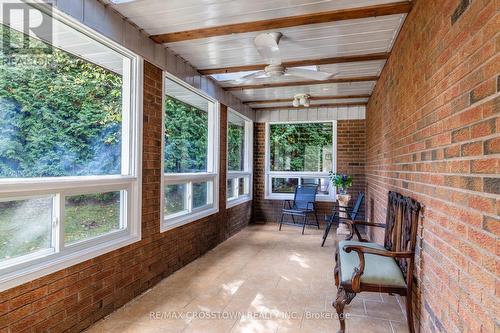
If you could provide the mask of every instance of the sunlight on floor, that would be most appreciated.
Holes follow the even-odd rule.
[[[239,280],[224,284],[222,286],[223,291],[227,292],[231,295],[234,295],[240,287],[244,282],[244,280]]]
[[[301,259],[301,255],[297,253],[292,254],[294,255],[289,256],[289,260],[292,261],[296,262],[303,268],[309,268],[311,267],[307,264],[306,263],[306,259],[302,258]]]
[[[90,328],[87,333],[126,333],[130,332],[179,333],[195,332],[202,333],[333,333],[339,328],[335,310],[331,305],[336,293],[333,278],[335,240],[331,237],[324,248],[320,247],[322,230],[308,229],[303,236],[298,228],[286,227],[280,232],[274,224],[249,227],[197,260],[163,280],[156,286]],[[377,293],[363,293],[358,295],[346,309],[348,333],[402,333],[407,332],[404,314],[404,299]]]

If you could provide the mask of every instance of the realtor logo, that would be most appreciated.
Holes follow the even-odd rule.
[[[27,54],[52,53],[53,24],[52,13],[52,3],[46,2],[43,6],[43,11],[39,9],[40,3],[31,2],[18,3],[20,2],[12,3],[0,1],[0,6],[2,6],[2,14],[3,32],[2,41],[3,52],[7,54]]]

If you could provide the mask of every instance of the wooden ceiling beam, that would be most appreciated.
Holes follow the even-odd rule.
[[[412,1],[402,1],[392,3],[361,7],[336,10],[285,17],[281,17],[270,19],[251,22],[238,23],[212,27],[154,35],[150,37],[155,42],[160,44],[184,41],[240,33],[244,33],[256,31],[272,30],[312,24],[326,23],[336,21],[366,18],[388,15],[408,13],[412,6]]]
[[[280,106],[270,107],[256,108],[252,108],[256,111],[269,111],[273,110],[292,109],[306,109],[324,107],[337,107],[358,106],[366,106],[367,103],[363,103],[355,102],[357,103],[352,102],[354,103],[334,103],[324,104],[310,105],[309,107],[301,106],[297,107],[289,106]]]
[[[372,95],[368,94],[360,94],[358,95],[349,95],[319,96],[310,96],[309,100],[322,100],[341,99],[362,98],[368,98]],[[293,101],[293,97],[292,97],[284,99],[264,100],[245,101],[242,103],[247,104],[261,104],[276,103],[287,102],[291,103]]]
[[[254,89],[273,88],[280,87],[301,86],[316,85],[321,84],[344,83],[363,82],[370,81],[374,81],[378,80],[379,76],[364,76],[362,77],[334,78],[334,79],[325,80],[319,81],[321,80],[302,81],[286,82],[266,83],[262,84],[248,85],[235,86],[227,87],[223,87],[224,90],[229,91],[247,90]]]
[[[378,53],[359,55],[346,56],[326,58],[304,60],[283,62],[282,65],[288,68],[305,66],[324,65],[340,63],[346,63],[379,60],[387,60],[390,54],[382,52],[384,53]],[[255,64],[253,65],[248,65],[209,69],[200,69],[199,72],[202,75],[221,74],[238,72],[263,70],[268,64]]]

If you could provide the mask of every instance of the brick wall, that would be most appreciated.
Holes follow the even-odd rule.
[[[337,123],[337,171],[353,175],[354,179],[353,186],[348,190],[354,199],[359,191],[365,191],[365,177],[364,173],[365,165],[365,145],[366,139],[365,134],[365,120],[339,120]],[[265,123],[254,123],[254,192],[253,203],[254,207],[252,219],[255,223],[275,222],[279,219],[283,205],[283,201],[277,200],[265,200]],[[318,202],[318,216],[321,223],[325,214],[329,214],[333,207],[333,203],[325,202]]]
[[[353,185],[348,192],[355,198],[358,192],[366,190],[365,168],[366,150],[366,120],[341,120],[337,122],[337,171],[340,173],[345,173],[353,176]]]
[[[160,234],[160,187],[161,129],[162,71],[149,63],[144,64],[144,116],[142,228],[142,240],[136,243],[0,293],[0,333],[37,332],[77,332],[82,330],[153,286],[161,280],[214,247],[222,241],[243,228],[250,220],[251,202],[225,210],[225,171],[223,167],[220,179],[220,212],[200,220]],[[225,166],[225,130],[221,129],[221,166]],[[227,109],[222,106],[221,117],[221,124],[224,129]]]
[[[416,198],[426,206],[417,258],[417,287],[414,313],[421,332],[499,332],[500,260],[500,199],[499,156],[500,152],[499,119],[500,28],[499,1],[478,0],[468,1],[450,0],[444,1],[418,0],[408,17],[369,102],[367,114],[367,175],[369,211],[373,221],[384,222],[388,190],[394,190]],[[381,233],[372,232],[372,236],[381,241]]]

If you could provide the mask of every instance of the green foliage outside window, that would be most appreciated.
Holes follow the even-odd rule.
[[[55,47],[52,53],[44,53],[35,49],[29,54],[17,54],[10,49],[0,48],[0,178],[53,177],[121,174],[122,76]],[[0,203],[0,261],[50,247],[52,222],[51,211],[52,200],[31,199]],[[69,240],[102,234],[114,229],[119,218],[119,208],[107,194],[68,197],[66,205],[65,238]],[[12,45],[19,45],[26,36],[0,24],[0,37],[10,36]],[[29,37],[31,46],[49,46],[36,39]]]
[[[61,50],[54,48],[51,54],[33,51],[31,55],[17,55],[5,49],[0,50],[0,178],[13,178],[121,174],[121,144],[122,76]],[[19,42],[25,35],[10,29],[10,38]],[[43,42],[30,38],[32,45],[45,45]],[[0,25],[0,34],[5,36],[7,27]]]
[[[323,172],[330,171],[332,166],[332,156],[333,130],[332,123],[305,123],[303,124],[274,124],[270,125],[270,163],[271,171],[289,171],[298,172],[302,171],[317,172]]]
[[[244,171],[244,150],[245,130],[245,126],[231,123],[228,123],[228,169],[231,171]]]
[[[208,113],[174,98],[166,96],[165,107],[165,164],[164,168],[166,173],[207,172],[208,139]]]

